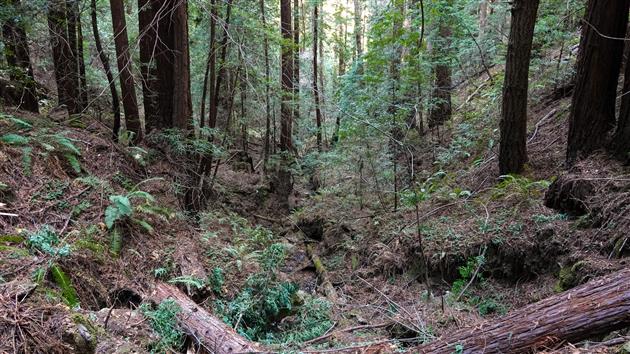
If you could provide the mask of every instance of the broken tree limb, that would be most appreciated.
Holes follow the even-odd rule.
[[[306,249],[307,253],[311,259],[318,275],[320,279],[321,285],[324,290],[326,296],[332,303],[339,304],[344,301],[340,298],[339,298],[334,287],[330,281],[328,275],[328,273],[320,258],[315,252],[314,248],[312,244],[307,244]]]
[[[194,302],[176,287],[165,283],[158,283],[154,288],[150,298],[158,303],[168,299],[174,300],[181,307],[181,312],[178,316],[178,322],[184,331],[196,341],[198,345],[210,353],[221,354],[248,353],[261,351],[258,345],[247,340],[241,336],[233,329],[228,326],[219,319],[211,315],[203,308]]]
[[[514,353],[533,352],[537,349],[548,348],[564,341],[575,342],[603,333],[607,333],[630,324],[630,269],[626,269],[598,279],[517,310],[494,321],[487,321],[475,326],[464,328],[444,336],[434,342],[414,348],[410,353],[491,353]]]

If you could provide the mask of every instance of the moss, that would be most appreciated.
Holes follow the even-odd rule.
[[[578,261],[572,265],[563,267],[560,271],[558,277],[558,281],[555,287],[556,292],[560,292],[565,291],[579,285],[582,278],[579,273],[586,263],[587,262],[582,261]]]
[[[24,239],[22,236],[18,235],[1,235],[0,238],[0,243],[17,244],[21,243],[25,240]]]
[[[0,253],[11,253],[7,256],[10,258],[20,258],[27,257],[30,253],[26,250],[21,248],[9,246],[6,246],[0,245]]]

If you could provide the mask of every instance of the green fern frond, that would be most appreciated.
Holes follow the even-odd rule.
[[[75,155],[69,153],[65,153],[64,156],[70,165],[77,174],[81,173],[82,170],[81,167],[80,163],[78,159]]]
[[[122,240],[123,236],[121,231],[119,227],[118,228],[117,226],[110,230],[110,251],[113,255],[117,256],[119,255],[122,248]]]
[[[4,135],[0,137],[0,142],[11,145],[24,145],[29,144],[30,140],[29,138],[22,135],[11,133]]]
[[[66,302],[70,306],[74,308],[79,305],[79,299],[76,291],[71,282],[70,278],[63,271],[59,265],[53,264],[50,268],[53,278],[54,282],[61,288],[62,293],[62,297]]]

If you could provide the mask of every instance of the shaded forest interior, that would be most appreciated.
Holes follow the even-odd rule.
[[[0,352],[5,353],[462,353],[630,353],[630,0],[123,0],[1,0],[0,9]]]

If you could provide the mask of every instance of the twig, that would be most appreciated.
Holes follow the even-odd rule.
[[[342,329],[332,332],[330,332],[334,326],[329,329],[325,334],[321,336],[307,341],[302,344],[309,345],[320,341],[328,338],[332,336],[337,333],[353,332],[354,331],[368,329],[372,329],[384,327],[391,325],[394,322],[387,322],[371,325],[361,325]]]

